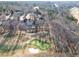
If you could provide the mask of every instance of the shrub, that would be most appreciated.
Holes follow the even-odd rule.
[[[67,19],[73,21],[75,21],[75,18],[72,16],[67,16]]]

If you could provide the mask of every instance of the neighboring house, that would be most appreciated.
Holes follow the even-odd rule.
[[[34,30],[38,31],[42,29],[44,22],[44,17],[43,19],[42,14],[39,10],[39,7],[34,7],[34,12],[28,13],[26,17],[27,20],[26,25],[27,26],[29,30]]]

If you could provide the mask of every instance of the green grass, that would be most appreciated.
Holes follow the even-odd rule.
[[[29,42],[31,43],[28,44],[33,45],[35,46],[41,50],[49,50],[47,49],[51,48],[51,44],[47,42],[46,42],[36,39],[33,40]]]
[[[0,52],[7,52],[11,51],[11,49],[15,46],[13,45],[0,45]],[[17,45],[15,49],[15,50],[20,49],[23,47],[19,45]]]

